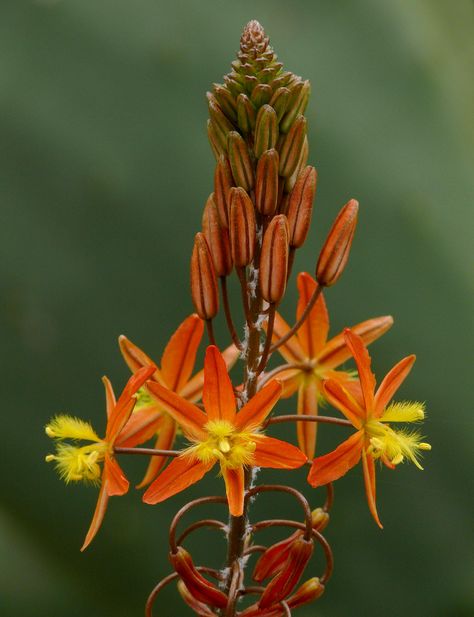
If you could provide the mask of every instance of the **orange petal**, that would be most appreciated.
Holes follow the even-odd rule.
[[[140,369],[133,375],[129,379],[108,419],[106,433],[106,441],[112,444],[129,419],[136,401],[133,395],[142,387],[145,382],[154,372],[156,367],[152,366],[148,366]]]
[[[416,355],[410,355],[399,362],[389,371],[381,383],[377,391],[375,398],[375,417],[380,417],[382,414],[386,406],[410,372],[413,365],[416,359]]]
[[[207,347],[205,359],[204,372],[203,402],[209,421],[226,420],[230,422],[234,420],[236,409],[235,398],[231,381],[228,374],[226,365],[217,347],[213,345]]]
[[[91,523],[82,546],[80,550],[83,551],[87,548],[94,538],[98,531],[103,521],[107,507],[109,498],[107,491],[107,481],[105,478],[105,473],[103,473],[101,488],[100,489],[96,506]]]
[[[314,379],[307,379],[302,382],[298,392],[298,400],[297,413],[300,415],[317,415],[318,411],[318,397],[319,395],[318,380]],[[308,458],[312,459],[315,453],[317,430],[317,422],[304,422],[296,422],[298,442],[300,448]]]
[[[375,381],[375,377],[371,370],[371,359],[366,347],[360,337],[352,332],[349,328],[345,328],[344,333],[346,343],[350,349],[357,366],[363,395],[365,403],[366,410],[373,411],[374,401]]]
[[[179,391],[189,379],[195,364],[196,354],[203,335],[204,324],[197,314],[193,314],[184,320],[175,332],[171,337],[164,351],[161,361],[161,372],[169,388],[174,391]]]
[[[149,356],[125,336],[121,335],[119,338],[119,346],[124,359],[132,372],[135,373],[141,368],[147,366],[155,366],[155,371],[152,378],[158,382],[163,383],[163,379],[161,373],[158,368],[156,368],[155,363]]]
[[[175,440],[177,428],[176,422],[170,417],[166,416],[163,421],[158,434],[155,445],[155,449],[168,450],[172,448]],[[142,488],[154,480],[166,463],[167,458],[163,456],[152,456],[149,463],[147,470],[142,481],[137,486],[137,488]]]
[[[364,435],[362,431],[357,431],[341,444],[333,451],[327,454],[314,459],[308,477],[309,484],[315,488],[336,480],[344,475],[360,461],[363,445]]]
[[[180,492],[197,482],[212,468],[215,462],[205,464],[191,456],[182,455],[181,457],[175,458],[149,487],[143,496],[143,502],[150,504],[154,504],[159,503]]]
[[[316,358],[326,342],[329,330],[329,318],[325,302],[322,293],[320,295],[305,321],[298,331],[298,339],[308,358]],[[317,286],[316,282],[307,272],[302,272],[298,274],[297,283],[299,294],[299,298],[296,315],[298,320],[307,306]]]
[[[109,496],[121,496],[127,492],[129,487],[129,483],[122,470],[115,458],[108,456],[106,456],[104,464],[104,472],[107,483],[107,492]]]
[[[244,470],[242,466],[235,469],[227,469],[222,466],[221,470],[225,482],[227,498],[229,507],[230,514],[233,516],[242,516],[243,512],[244,498],[245,489],[244,488]]]
[[[281,383],[273,379],[251,398],[236,415],[234,424],[238,430],[250,430],[261,425],[272,409],[280,397],[282,389]]]
[[[318,356],[318,364],[330,369],[335,368],[347,361],[351,356],[351,352],[346,344],[343,331],[325,344]],[[367,320],[356,325],[351,328],[352,332],[361,337],[365,344],[367,345],[374,341],[384,334],[393,324],[393,318],[390,316],[383,316]]]
[[[378,526],[382,529],[383,527],[379,519],[376,506],[376,489],[375,468],[373,456],[363,449],[362,454],[363,473],[364,477],[365,488],[369,509]]]
[[[207,416],[198,407],[182,398],[180,396],[157,383],[151,381],[147,383],[147,387],[150,392],[174,419],[191,437],[199,439],[205,439],[207,434],[202,428],[208,420]]]
[[[296,335],[294,335],[285,343],[278,348],[279,353],[284,357],[287,362],[292,363],[299,363],[305,361],[305,353]],[[272,343],[275,343],[289,331],[290,327],[277,311],[275,315]]]
[[[124,428],[120,433],[115,442],[116,446],[127,447],[134,447],[148,441],[159,429],[168,416],[158,404],[141,408],[133,413]]]
[[[105,375],[101,378],[105,388],[106,406],[106,410],[107,418],[109,418],[116,404],[115,396],[112,385],[109,379]]]
[[[301,383],[304,372],[299,369],[286,369],[288,370],[280,371],[277,375],[278,380],[282,385],[282,389],[281,398],[288,398],[292,396],[298,389]]]
[[[254,464],[260,467],[282,469],[294,469],[300,467],[306,463],[307,459],[306,455],[295,446],[284,441],[263,435],[260,435],[255,438],[256,444],[256,448],[254,454]]]
[[[331,405],[340,410],[346,417],[356,428],[360,428],[366,417],[366,412],[348,390],[341,386],[339,382],[333,379],[328,379],[323,382],[323,392],[325,397]]]

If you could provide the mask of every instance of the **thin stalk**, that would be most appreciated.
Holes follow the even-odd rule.
[[[303,312],[301,316],[289,331],[282,337],[272,345],[270,349],[270,353],[272,353],[292,337],[299,329],[304,323],[323,289],[321,285],[317,284],[315,290]]]
[[[239,267],[235,269],[239,279],[241,290],[241,296],[247,324],[250,325],[251,321],[251,316],[248,299],[248,290],[246,277],[245,272],[245,268]]]
[[[117,454],[142,455],[153,456],[176,457],[182,453],[181,451],[169,450],[164,450],[149,448],[122,447],[114,447],[114,452]]]
[[[207,319],[206,321],[206,325],[209,341],[211,345],[216,345],[216,343],[212,319]]]
[[[296,422],[317,422],[321,423],[334,424],[344,426],[352,427],[353,426],[351,422],[347,420],[341,418],[337,418],[325,416],[315,415],[309,415],[289,414],[287,415],[282,415],[273,417],[267,420],[264,426],[265,427],[271,424],[277,424],[291,421]]]
[[[260,374],[265,368],[269,358],[270,353],[270,349],[274,326],[276,308],[275,304],[271,304],[269,308],[269,312],[268,323],[266,334],[265,345],[257,370],[257,374]]]

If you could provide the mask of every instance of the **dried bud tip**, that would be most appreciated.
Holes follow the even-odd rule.
[[[316,268],[316,278],[320,285],[325,286],[330,286],[336,283],[344,270],[347,263],[352,242],[356,227],[359,205],[357,201],[352,199],[342,208],[334,222],[321,251]]]

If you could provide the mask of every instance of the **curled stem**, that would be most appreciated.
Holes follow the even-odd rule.
[[[210,496],[208,497],[198,498],[184,505],[176,514],[171,523],[169,531],[169,538],[170,548],[173,553],[176,553],[178,544],[176,541],[176,529],[181,519],[188,511],[197,506],[200,505],[212,503],[218,503],[227,504],[227,500],[225,497],[217,496]]]

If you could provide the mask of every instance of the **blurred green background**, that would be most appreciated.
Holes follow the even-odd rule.
[[[158,360],[165,341],[192,308],[188,292],[188,268],[193,236],[199,226],[202,208],[212,185],[213,161],[206,135],[205,90],[229,69],[244,24],[253,17],[262,21],[284,65],[312,81],[313,93],[308,112],[312,163],[318,167],[320,181],[311,238],[296,260],[298,268],[312,271],[320,244],[337,210],[351,196],[361,200],[360,223],[349,266],[340,284],[327,294],[334,330],[378,314],[392,313],[397,323],[373,348],[374,365],[379,376],[401,357],[415,351],[419,359],[400,397],[426,400],[429,416],[425,429],[433,448],[421,474],[413,466],[379,474],[379,510],[386,529],[381,533],[370,518],[364,499],[360,469],[340,481],[328,536],[337,557],[334,577],[322,601],[296,613],[302,617],[392,616],[460,617],[474,614],[472,579],[472,410],[473,288],[472,269],[474,117],[474,4],[467,0],[291,0],[228,1],[88,0],[0,0],[0,253],[2,404],[0,543],[0,614],[4,617],[141,616],[145,599],[157,579],[167,573],[166,530],[173,512],[190,497],[223,488],[214,477],[158,507],[143,506],[137,491],[112,501],[100,535],[85,554],[78,553],[95,504],[96,490],[64,485],[43,459],[50,447],[42,428],[52,414],[65,410],[91,420],[100,432],[105,424],[101,376],[107,372],[119,389],[128,374],[117,348],[116,337],[124,332]],[[224,542],[204,533],[191,546],[218,565]],[[163,617],[188,614],[170,588],[155,613]],[[143,461],[124,464],[133,480],[139,480]],[[296,299],[292,283],[284,314],[291,320]],[[261,499],[258,515],[275,511],[275,501]],[[294,472],[298,485],[310,495],[302,472]],[[281,512],[297,514],[282,499]],[[318,491],[310,497],[316,506],[323,498]]]

